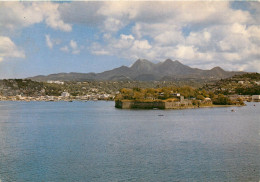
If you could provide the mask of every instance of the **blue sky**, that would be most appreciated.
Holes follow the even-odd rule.
[[[249,2],[199,1],[191,2],[169,1],[165,2],[159,1],[150,2],[142,1],[126,2],[128,1],[112,2],[107,1],[103,2],[85,1],[81,2],[0,2],[0,78],[23,78],[31,76],[63,72],[100,72],[124,65],[129,66],[139,58],[144,58],[156,63],[167,59],[178,60],[184,64],[203,69],[210,69],[216,66],[220,66],[226,70],[238,70],[260,72],[260,2]]]

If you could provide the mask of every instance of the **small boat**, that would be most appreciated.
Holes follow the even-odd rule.
[[[159,114],[158,116],[165,116],[163,114]]]

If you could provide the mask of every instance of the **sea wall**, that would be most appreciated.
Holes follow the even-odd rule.
[[[165,102],[165,109],[175,109],[188,108],[193,107],[192,102],[189,100],[185,100],[181,102]]]
[[[151,109],[155,108],[162,109],[174,109],[189,108],[193,107],[192,102],[189,100],[184,100],[180,102],[170,102],[156,101],[152,102],[130,101],[115,101],[115,106],[116,108],[129,109]]]

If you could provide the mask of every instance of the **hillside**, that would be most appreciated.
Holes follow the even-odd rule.
[[[245,95],[260,95],[260,74],[258,73],[248,73],[246,74],[240,75],[236,75],[230,78],[222,79],[214,83],[204,85],[203,89],[211,91],[217,94],[221,94],[230,95],[234,94]]]

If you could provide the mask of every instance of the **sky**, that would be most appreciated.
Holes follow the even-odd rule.
[[[229,71],[238,71],[260,72],[260,2],[254,1],[155,1],[84,1],[76,2],[72,1],[25,2],[0,1],[0,79],[9,78],[24,78],[32,76],[64,72],[79,72],[83,73],[94,72],[98,73],[124,65],[128,66],[134,63],[138,58],[150,60],[155,63],[161,62],[167,59],[178,60],[185,65],[202,69],[210,69],[217,66]]]

